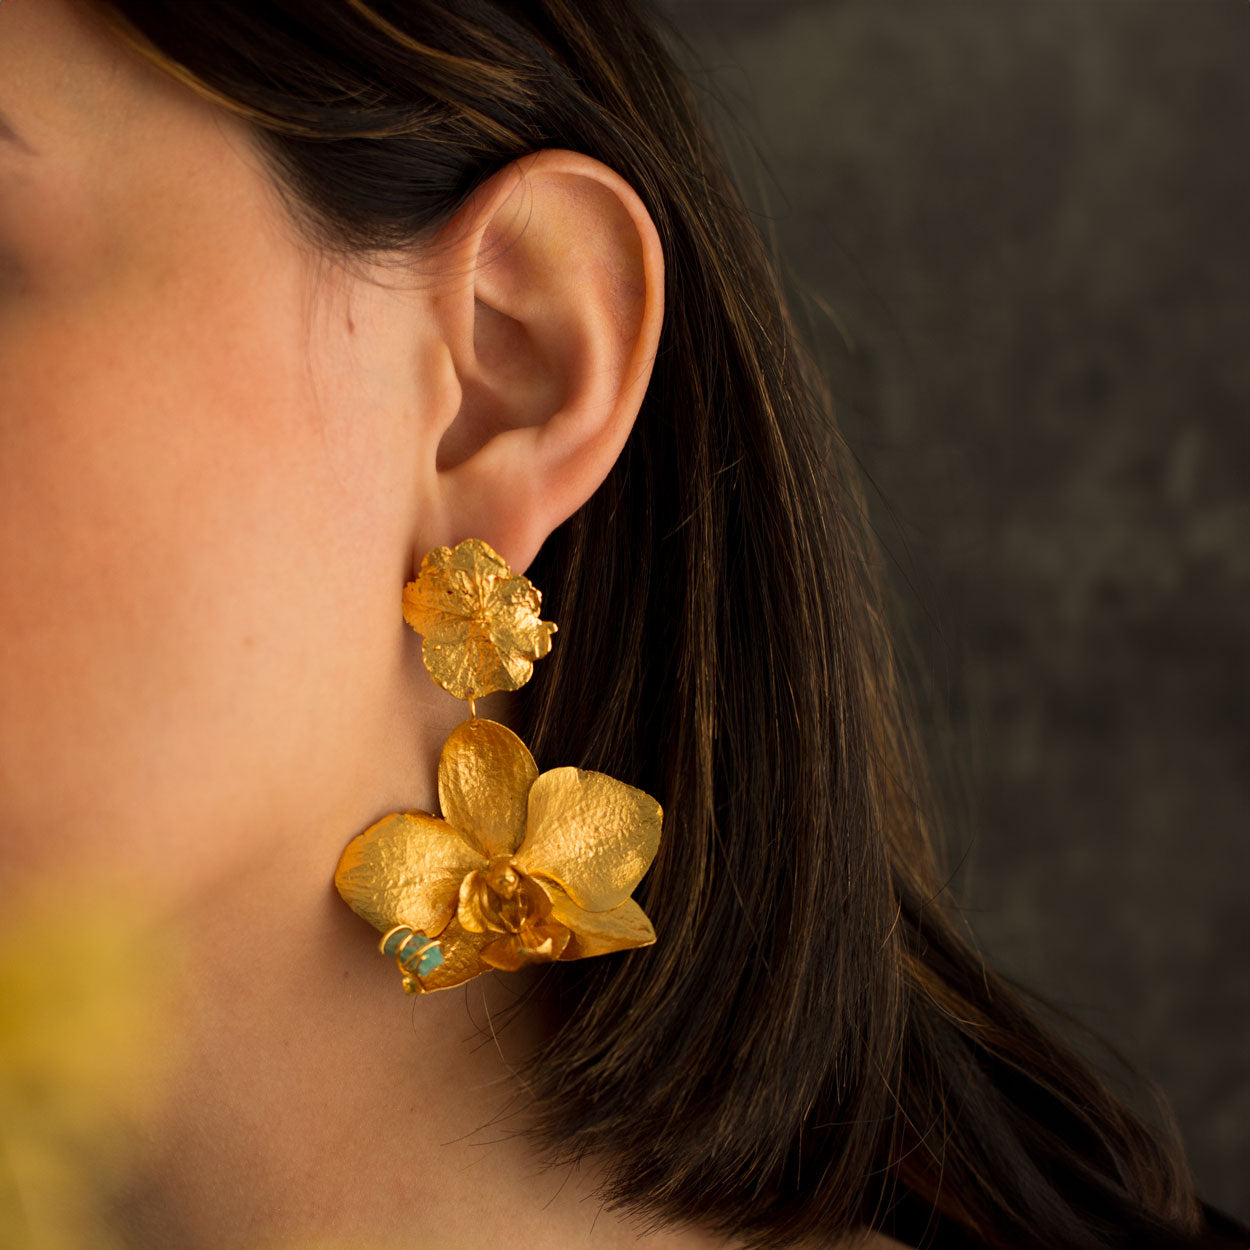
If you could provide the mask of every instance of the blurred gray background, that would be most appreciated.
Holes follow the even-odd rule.
[[[661,0],[706,69],[694,78],[707,109],[724,123],[723,99],[744,129],[733,163],[793,279],[834,391],[840,425],[874,484],[873,509],[924,675],[928,733],[961,868],[956,883],[988,959],[1062,1002],[1121,1046],[1172,1098],[1204,1196],[1250,1218],[1250,736],[1247,732],[1250,538],[1250,7],[1230,0]]]

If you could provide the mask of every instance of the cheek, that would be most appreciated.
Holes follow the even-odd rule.
[[[22,315],[0,320],[0,844],[4,871],[48,873],[104,854],[194,876],[256,822],[290,820],[295,807],[357,769],[349,750],[384,672],[403,573],[401,536],[377,501],[385,496],[365,430],[354,440],[336,420],[333,457],[308,374],[309,348],[295,271],[223,270],[212,260],[99,288],[84,283],[75,294],[33,293]]]

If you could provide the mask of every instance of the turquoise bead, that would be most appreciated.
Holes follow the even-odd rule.
[[[400,930],[387,937],[383,946],[383,953],[393,958],[398,956],[400,947],[412,937],[411,931]],[[423,941],[423,937],[418,940]]]
[[[433,946],[423,954],[417,966],[418,976],[427,976],[434,970],[444,963],[444,956],[440,946]]]
[[[389,935],[385,940],[382,947],[383,953],[389,957],[403,959],[405,969],[423,977],[444,963],[444,957],[440,946],[436,945],[425,951],[416,962],[415,969],[406,960],[430,940],[422,934],[408,929],[401,929]]]

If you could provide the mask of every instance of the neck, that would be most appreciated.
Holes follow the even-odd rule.
[[[524,974],[487,974],[461,988],[413,998],[402,993],[398,971],[377,951],[377,935],[345,907],[328,881],[334,861],[303,866],[284,857],[217,892],[200,913],[187,918],[187,941],[194,941],[193,977],[183,978],[170,1009],[182,1033],[178,1070],[145,1157],[144,1182],[131,1192],[126,1216],[136,1245],[230,1248],[272,1244],[295,1248],[334,1239],[375,1248],[445,1244],[485,1245],[515,1240],[519,1231],[569,1247],[635,1245],[636,1236],[620,1217],[599,1209],[594,1170],[544,1169],[526,1136],[527,1100],[516,1072],[520,1060],[541,1039],[543,1026],[534,1009],[523,1004]],[[685,1245],[703,1244],[702,1236],[674,1234]],[[663,1234],[645,1245],[679,1244]]]

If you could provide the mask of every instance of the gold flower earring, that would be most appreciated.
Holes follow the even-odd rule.
[[[435,682],[468,704],[470,717],[450,733],[442,748],[438,771],[440,817],[418,811],[389,814],[353,839],[340,857],[334,884],[349,907],[383,933],[379,948],[396,962],[409,994],[452,987],[491,969],[515,970],[532,963],[581,958],[652,944],[656,935],[645,913],[630,896],[659,849],[661,806],[647,794],[601,773],[565,766],[540,774],[528,747],[505,726],[476,716],[475,699],[498,690],[516,690],[531,678],[534,661],[548,654],[556,625],[539,619],[541,595],[525,576],[513,576],[506,562],[486,542],[470,538],[453,549],[441,546],[424,557],[418,577],[403,589],[404,619],[423,636],[422,657]]]

